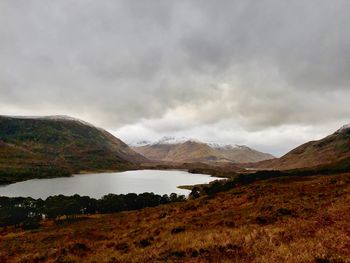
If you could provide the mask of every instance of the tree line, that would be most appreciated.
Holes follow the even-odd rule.
[[[185,196],[173,193],[169,195],[159,195],[152,193],[144,193],[140,194],[130,193],[125,195],[123,194],[118,195],[112,194],[106,195],[100,199],[96,199],[85,196],[73,195],[75,196],[67,196],[61,195],[48,197],[46,200],[38,199],[18,197],[13,198],[7,197],[0,197],[0,227],[12,226],[21,227],[28,229],[39,227],[40,222],[43,218],[47,218],[53,220],[57,223],[63,220],[77,217],[79,215],[83,215],[101,213],[109,213],[134,210],[166,204],[174,202],[180,202],[185,200]]]
[[[232,178],[225,180],[216,180],[205,185],[193,187],[191,192],[188,198],[195,199],[205,195],[208,196],[212,196],[216,194],[221,192],[228,191],[233,188],[241,185],[245,185],[253,183],[256,181],[263,180],[273,179],[287,177],[299,177],[321,175],[326,176],[330,176],[338,174],[345,173],[350,171],[350,158],[345,158],[345,159],[329,165],[321,167],[301,168],[297,169],[285,170],[263,170],[257,171],[253,173],[247,174],[240,174],[236,175]]]

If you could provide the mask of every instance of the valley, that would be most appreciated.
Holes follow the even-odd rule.
[[[43,178],[70,176],[74,173],[82,173],[77,177],[81,182],[70,183],[73,187],[69,197],[61,195],[50,196],[50,186],[42,186],[49,191],[40,199],[12,197],[0,197],[0,262],[282,262],[347,262],[350,258],[349,206],[350,180],[350,127],[344,127],[323,139],[306,143],[279,158],[253,150],[245,146],[222,146],[188,140],[178,143],[161,143],[130,147],[109,133],[79,120],[63,117],[27,118],[0,117],[0,182],[5,183]],[[157,192],[165,173],[184,173],[182,187],[189,194],[187,198],[166,191],[159,195],[152,193],[101,193],[96,200],[90,196],[77,195],[74,186],[83,188],[84,182],[95,189],[101,190],[105,180],[102,171],[114,171],[135,170],[129,173],[147,171],[149,179],[157,173],[163,173],[162,178],[155,179],[152,191]],[[198,173],[222,178],[207,177],[206,183],[195,181],[189,184],[191,177],[199,179]],[[106,186],[119,186],[123,184],[108,179]],[[83,181],[90,177],[88,173],[95,172],[94,182]],[[137,184],[129,182],[124,189],[136,189]],[[134,177],[144,187],[148,182],[142,183],[141,177]],[[55,183],[51,186],[59,191],[59,184]],[[186,176],[185,170],[192,174]]]
[[[350,263],[350,4],[348,0],[266,1],[242,0],[228,1],[194,0],[176,1],[17,0],[0,0],[0,263]]]

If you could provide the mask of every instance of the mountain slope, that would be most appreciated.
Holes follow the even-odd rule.
[[[54,171],[53,175],[59,171],[64,171],[63,173],[77,172],[86,170],[90,171],[108,169],[117,169],[129,165],[146,161],[146,158],[135,152],[123,142],[104,130],[95,127],[82,121],[66,117],[44,117],[40,118],[28,117],[16,117],[0,116],[0,176],[5,174],[8,176],[17,171],[24,175],[30,173],[34,174],[39,174],[48,167]]]
[[[176,144],[159,144],[147,145],[139,147],[134,147],[133,149],[147,158],[154,161],[179,162],[199,162],[220,161],[225,160],[225,157],[220,154],[206,144],[193,141],[187,141],[187,142]]]
[[[183,202],[138,210],[111,214],[84,215],[80,220],[71,220],[57,225],[48,220],[43,221],[39,229],[27,230],[9,227],[1,232],[0,240],[1,262],[21,262],[33,258],[32,262],[117,262],[329,262],[347,262],[350,257],[349,239],[350,203],[350,173],[341,175],[283,178],[256,181],[250,184],[236,186],[209,198],[205,196]]]
[[[162,139],[155,143],[151,143],[141,146],[133,147],[134,150],[151,160],[157,161],[176,162],[233,162],[237,163],[248,162],[255,162],[275,158],[271,155],[256,151],[245,146],[236,146],[226,145],[222,146],[217,144],[209,144],[193,140],[184,140],[186,139],[175,140],[170,136],[167,140]]]
[[[282,170],[309,167],[329,165],[340,161],[350,157],[350,126],[345,126],[334,133],[320,140],[308,142],[292,150],[280,158],[259,163],[252,166],[262,169],[278,169]]]
[[[246,146],[237,145],[235,146],[230,145],[227,145],[223,146],[219,146],[215,147],[216,150],[230,160],[231,160],[237,163],[253,162],[257,162],[265,160],[273,159],[275,158],[273,155],[266,153],[261,152],[250,148]]]

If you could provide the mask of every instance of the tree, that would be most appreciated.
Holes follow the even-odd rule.
[[[195,199],[200,197],[200,188],[196,186],[194,188],[193,186],[191,193],[190,192],[189,196],[191,199]]]

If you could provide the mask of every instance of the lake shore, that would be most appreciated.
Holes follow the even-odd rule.
[[[0,196],[17,197],[25,197],[40,198],[44,199],[50,196],[59,195],[71,196],[77,194],[83,196],[89,196],[95,198],[100,198],[110,193],[115,194],[141,193],[148,192],[162,195],[174,193],[186,195],[189,194],[189,189],[178,188],[179,185],[191,185],[206,184],[216,179],[222,179],[218,177],[214,177],[204,174],[194,174],[181,170],[151,170],[133,170],[120,172],[116,172],[84,174],[77,174],[69,177],[51,178],[29,180],[8,185],[0,188]]]

